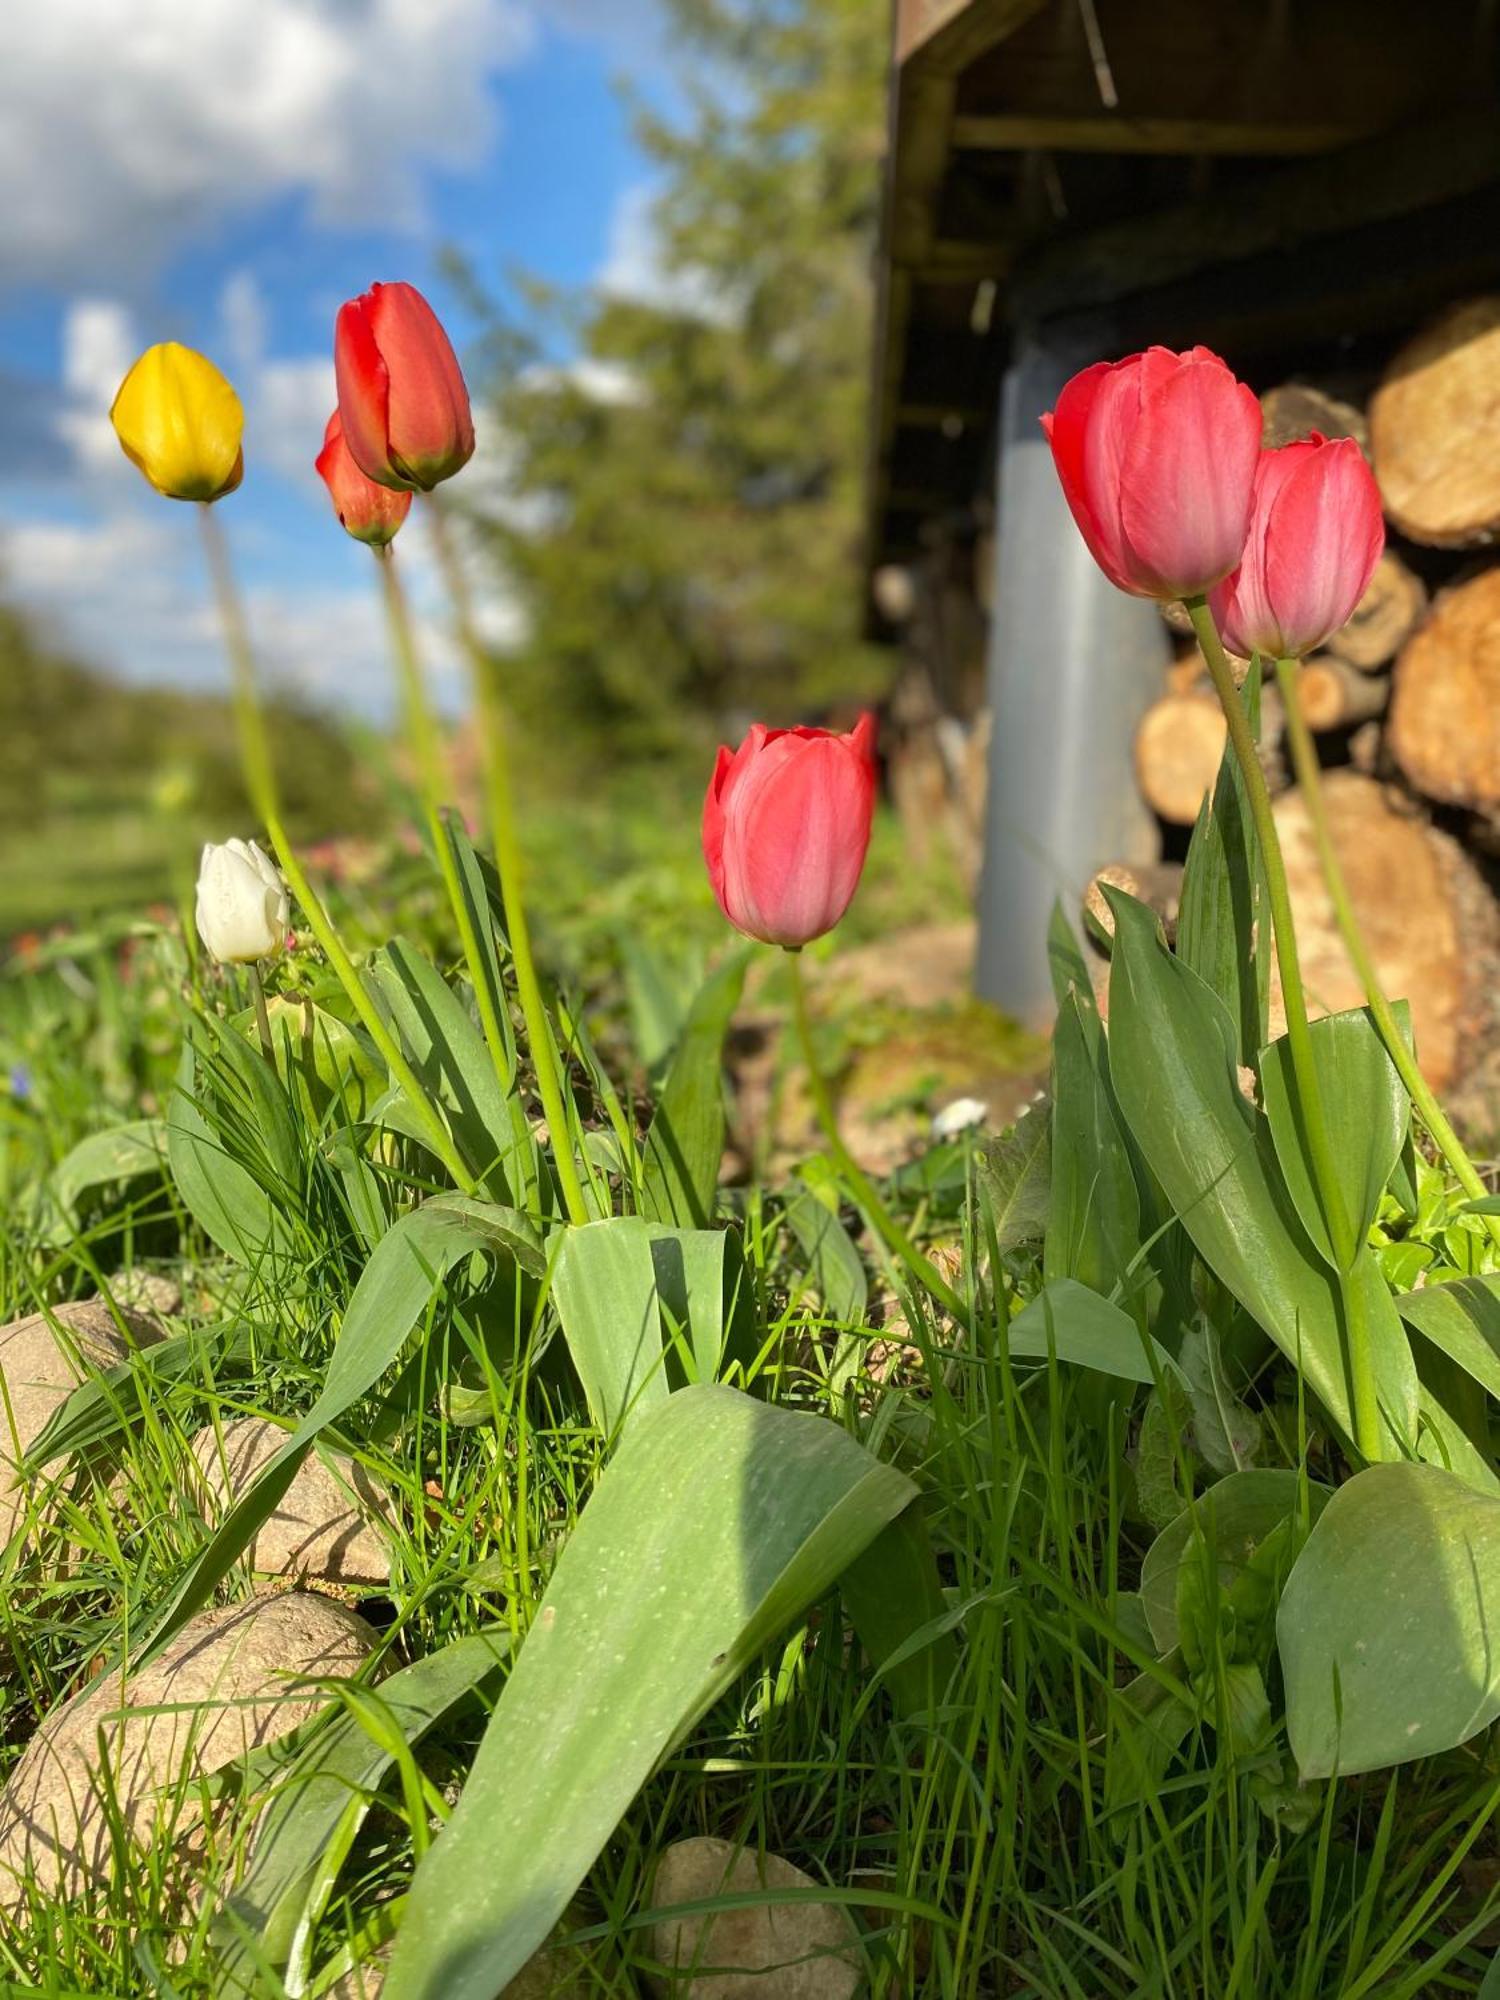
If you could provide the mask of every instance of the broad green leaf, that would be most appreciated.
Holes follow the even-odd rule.
[[[1147,1338],[1134,1318],[1117,1305],[1073,1279],[1063,1278],[1046,1285],[1010,1323],[1007,1336],[1010,1353],[1019,1358],[1046,1360],[1051,1352],[1059,1360],[1133,1382],[1152,1383],[1159,1371],[1176,1372],[1172,1357],[1153,1340],[1148,1353]]]
[[[379,1243],[351,1296],[320,1395],[273,1459],[225,1513],[215,1534],[198,1554],[152,1626],[148,1646],[137,1663],[153,1656],[182,1625],[207,1603],[214,1589],[273,1513],[316,1439],[379,1381],[428,1312],[454,1265],[476,1253],[511,1257],[523,1270],[541,1276],[546,1261],[532,1223],[512,1210],[455,1195],[438,1196],[399,1220]]]
[[[840,1586],[847,1610],[876,1677],[886,1684],[899,1711],[907,1716],[932,1712],[948,1687],[959,1660],[953,1629],[958,1613],[948,1603],[941,1584],[930,1533],[920,1502],[907,1508],[885,1526],[847,1568]]]
[[[671,953],[643,939],[634,930],[622,929],[616,940],[636,1054],[644,1070],[654,1079],[682,1037],[695,996],[703,982],[703,960],[701,950]]]
[[[248,1269],[278,1268],[294,1262],[297,1241],[291,1217],[296,1211],[283,1200],[274,1199],[261,1179],[239,1158],[231,1156],[225,1136],[211,1128],[197,1100],[198,1070],[191,1043],[185,1043],[170,1095],[165,1119],[169,1162],[176,1190],[189,1212],[217,1248]]]
[[[727,1229],[691,1230],[648,1224],[663,1333],[668,1340],[668,1373],[673,1384],[719,1380],[729,1359],[747,1366],[753,1358],[755,1345],[750,1283],[738,1231]],[[683,1355],[671,1337],[675,1334],[687,1350]]]
[[[399,938],[375,954],[370,972],[384,1009],[414,1069],[444,1113],[459,1151],[479,1182],[498,1199],[525,1193],[528,1168],[524,1113],[514,1092],[497,1076],[485,1041],[462,1002],[433,964]]]
[[[566,1230],[553,1273],[552,1293],[572,1361],[580,1379],[593,1421],[605,1437],[612,1437],[633,1417],[641,1416],[669,1395],[650,1225],[639,1217],[617,1216]]]
[[[167,1130],[162,1120],[147,1117],[87,1136],[72,1147],[50,1174],[50,1192],[66,1218],[76,1224],[78,1200],[82,1194],[94,1188],[147,1175],[160,1175],[167,1170]]]
[[[1110,893],[1116,924],[1110,993],[1110,1063],[1117,1101],[1153,1174],[1204,1261],[1294,1364],[1347,1437],[1353,1432],[1343,1360],[1342,1310],[1337,1281],[1306,1235],[1279,1170],[1267,1125],[1239,1089],[1235,1029],[1220,1000],[1198,976],[1164,949],[1150,912],[1130,898]],[[1397,1451],[1416,1436],[1417,1382],[1409,1345],[1376,1262],[1366,1249],[1355,1264],[1349,1283],[1361,1287],[1383,1416]]]
[[[1277,1622],[1291,1746],[1303,1779],[1355,1774],[1432,1756],[1465,1742],[1500,1716],[1500,1654],[1494,1639],[1500,1620],[1500,1500],[1431,1465],[1384,1463],[1366,1468],[1337,1491],[1324,1510],[1285,1585]]]
[[[1047,944],[1050,974],[1056,1003],[1060,1009],[1070,994],[1076,995],[1081,1019],[1090,1043],[1097,1043],[1102,1032],[1094,990],[1088,966],[1060,899],[1054,905],[1048,927]]]
[[[384,1989],[385,2000],[494,2000],[550,1931],[650,1773],[718,1695],[734,1683],[773,1637],[827,1590],[884,1526],[916,1497],[913,1484],[823,1418],[787,1413],[725,1388],[699,1387],[677,1393],[627,1434],[566,1543],[474,1762],[459,1806],[417,1870]]]
[[[1235,1028],[1237,1061],[1248,1068],[1256,1065],[1267,1035],[1270,965],[1267,894],[1262,860],[1242,776],[1232,745],[1227,742],[1215,787],[1202,806],[1190,842],[1180,895],[1175,950],[1180,960],[1203,979],[1223,1003]],[[1244,692],[1253,727],[1259,728],[1259,676],[1253,671]]]
[[[1042,1237],[1050,1208],[1050,1102],[1031,1105],[1008,1132],[975,1150],[977,1185],[988,1214],[998,1249],[1003,1253]]]
[[[1108,1296],[1123,1283],[1140,1249],[1140,1210],[1133,1167],[1110,1100],[1102,1046],[1088,1037],[1075,991],[1066,997],[1059,1008],[1053,1044],[1050,1204],[1044,1247],[1043,1273],[1049,1284],[1066,1277]]]
[[[737,951],[710,975],[695,998],[665,1080],[647,1137],[641,1208],[647,1219],[685,1227],[704,1227],[712,1220],[726,1133],[723,1074],[723,1043],[742,992],[749,952]]]
[[[259,1993],[258,1963],[285,1965],[329,1842],[352,1815],[362,1819],[394,1760],[389,1745],[375,1739],[362,1725],[358,1711],[325,1712],[279,1778],[272,1798],[258,1821],[245,1867],[214,1923],[213,1937],[223,1945],[214,1964],[216,1994]],[[461,1637],[360,1693],[362,1702],[378,1705],[384,1723],[410,1745],[474,1693],[502,1665],[511,1648],[508,1632],[492,1631]]]
[[[308,999],[272,995],[266,1004],[279,1073],[290,1088],[300,1084],[313,1119],[320,1120],[327,1106],[334,1103],[345,1122],[360,1120],[386,1085],[385,1065],[364,1031]],[[256,1030],[253,1013],[244,1021],[244,1034],[253,1040]]]
[[[1257,1547],[1283,1522],[1299,1513],[1305,1483],[1310,1518],[1315,1520],[1330,1498],[1330,1489],[1283,1467],[1238,1471],[1217,1482],[1176,1517],[1156,1538],[1142,1565],[1140,1593],[1157,1651],[1165,1655],[1180,1643],[1178,1612],[1179,1578],[1184,1567],[1203,1562],[1202,1545],[1213,1550],[1221,1591],[1227,1593],[1244,1571]]]
[[[1409,1126],[1409,1097],[1367,1009],[1355,1009],[1313,1021],[1310,1032],[1328,1134],[1357,1248],[1361,1249],[1386,1187],[1398,1164]],[[1283,1036],[1263,1050],[1260,1063],[1263,1101],[1281,1171],[1307,1235],[1326,1262],[1335,1263],[1301,1128],[1299,1102],[1288,1037]]]
[[[1119,1689],[1114,1699],[1105,1775],[1105,1803],[1110,1811],[1119,1811],[1157,1793],[1171,1762],[1199,1719],[1198,1703],[1189,1685],[1159,1673],[1143,1672]],[[1163,1663],[1163,1667],[1180,1669],[1181,1661],[1174,1656]]]
[[[1477,1276],[1429,1286],[1397,1297],[1396,1306],[1402,1318],[1488,1391],[1489,1395],[1500,1399],[1500,1276]]]
[[[808,1262],[807,1274],[829,1319],[846,1324],[864,1324],[868,1302],[868,1276],[858,1250],[837,1213],[837,1194],[830,1189],[827,1199],[810,1185],[794,1183],[785,1205],[785,1218]]]

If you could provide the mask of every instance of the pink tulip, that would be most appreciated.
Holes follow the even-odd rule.
[[[1199,596],[1235,568],[1244,545],[1262,426],[1258,400],[1221,359],[1200,346],[1180,355],[1158,347],[1113,364],[1098,362],[1063,387],[1055,411],[1042,420],[1068,504],[1091,553],[1113,583],[1130,594],[1163,600]]]
[[[1211,592],[1210,605],[1227,649],[1245,657],[1256,651],[1271,658],[1298,657],[1319,647],[1346,623],[1366,591],[1385,543],[1380,493],[1362,451],[1351,438],[1330,442],[1316,432],[1306,439],[1260,454],[1249,532],[1238,569]]]
[[[328,491],[339,521],[349,535],[372,546],[383,547],[392,540],[406,518],[412,502],[411,492],[394,490],[371,481],[356,464],[344,438],[339,414],[336,409],[327,423],[323,447],[314,464]]]
[[[462,468],[475,448],[469,396],[454,352],[442,325],[423,296],[408,283],[376,284],[366,293],[340,307],[335,330],[335,364],[339,410],[345,438],[356,464],[370,479],[387,488],[427,491]]]
[[[876,786],[874,716],[866,712],[848,735],[808,727],[772,731],[757,723],[736,752],[721,747],[705,801],[702,830],[704,856],[716,898],[729,921],[748,936],[796,949],[832,929],[844,915],[858,885],[870,837]]]

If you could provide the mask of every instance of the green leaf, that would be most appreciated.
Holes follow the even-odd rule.
[[[1494,1642],[1500,1619],[1500,1498],[1479,1493],[1457,1477],[1430,1465],[1384,1463],[1365,1468],[1333,1495],[1297,1561],[1282,1596],[1277,1625],[1291,1746],[1303,1779],[1355,1774],[1432,1756],[1467,1741],[1500,1715],[1500,1653]]]
[[[1238,1088],[1235,1029],[1220,1000],[1196,974],[1165,950],[1150,912],[1131,898],[1108,892],[1117,923],[1110,989],[1110,1062],[1117,1100],[1141,1151],[1202,1259],[1291,1360],[1347,1437],[1353,1430],[1343,1362],[1342,1308],[1337,1281],[1306,1235],[1281,1175],[1266,1123]],[[1349,1281],[1361,1287],[1384,1422],[1398,1450],[1416,1435],[1418,1385],[1408,1343],[1374,1257],[1363,1249]]]
[[[1400,1160],[1409,1125],[1410,1100],[1368,1010],[1356,1009],[1318,1019],[1311,1024],[1310,1036],[1333,1157],[1338,1164],[1340,1192],[1350,1212],[1354,1243],[1361,1249],[1386,1187]],[[1325,1260],[1336,1265],[1298,1116],[1298,1096],[1288,1037],[1281,1036],[1261,1053],[1262,1096],[1279,1164],[1306,1234]],[[1402,1020],[1403,1031],[1409,1033],[1409,1017]]]
[[[844,1325],[864,1324],[868,1301],[868,1276],[858,1250],[837,1213],[837,1192],[831,1188],[825,1194],[804,1183],[794,1183],[785,1204],[786,1221],[808,1261],[808,1276],[821,1301],[825,1316]]]
[[[1042,1237],[1050,1209],[1050,1147],[1051,1105],[1046,1102],[1031,1105],[1006,1134],[975,1149],[977,1186],[1001,1254]]]
[[[607,1437],[614,1437],[632,1417],[643,1415],[669,1395],[650,1226],[641,1218],[621,1215],[566,1230],[552,1279],[552,1298],[595,1425]]]
[[[1073,1279],[1063,1278],[1046,1285],[1008,1325],[1008,1347],[1014,1357],[1046,1360],[1051,1352],[1060,1360],[1133,1382],[1150,1383],[1156,1379],[1146,1337],[1137,1322],[1119,1306]],[[1151,1340],[1157,1371],[1175,1372],[1175,1364],[1167,1351]]]
[[[244,1870],[214,1923],[213,1934],[222,1947],[214,1967],[216,1994],[258,1993],[258,1964],[285,1965],[329,1843],[351,1815],[362,1819],[394,1760],[388,1742],[376,1741],[362,1725],[358,1712],[325,1713],[278,1780],[275,1793],[258,1822]],[[411,1745],[474,1693],[503,1663],[510,1650],[509,1633],[496,1630],[460,1637],[360,1694],[364,1703],[377,1704],[388,1727]]]
[[[723,1076],[723,1043],[742,991],[749,960],[749,951],[737,951],[710,975],[695,998],[665,1080],[647,1137],[641,1208],[647,1219],[688,1227],[705,1227],[713,1217],[726,1131]]]
[[[493,2000],[543,1941],[650,1773],[717,1696],[735,1682],[773,1637],[815,1601],[916,1494],[911,1483],[825,1420],[768,1407],[727,1388],[700,1387],[676,1394],[627,1435],[567,1542],[474,1762],[458,1809],[417,1870],[385,1987],[385,2000]]]
[[[51,1172],[50,1193],[65,1217],[76,1226],[78,1198],[93,1188],[149,1175],[160,1175],[167,1170],[167,1131],[162,1119],[144,1118],[89,1135],[75,1144]]]
[[[949,1685],[959,1660],[952,1631],[962,1613],[949,1605],[943,1591],[927,1522],[920,1503],[908,1507],[887,1524],[849,1565],[842,1579],[841,1591],[853,1625],[877,1679],[886,1684],[899,1711],[906,1716],[931,1713]]]
[[[139,1350],[124,1361],[98,1373],[91,1373],[52,1415],[24,1454],[27,1471],[38,1471],[57,1459],[108,1442],[150,1408],[157,1406],[163,1391],[186,1379],[224,1381],[251,1349],[251,1332],[246,1327],[190,1331]]]
[[[1140,1249],[1140,1209],[1133,1167],[1113,1112],[1101,1044],[1088,1038],[1076,993],[1070,993],[1059,1008],[1053,1044],[1050,1204],[1044,1247],[1044,1275],[1049,1283],[1070,1277],[1106,1296],[1120,1287]]]
[[[510,1257],[524,1270],[539,1276],[545,1272],[545,1258],[533,1224],[513,1210],[451,1194],[435,1197],[394,1224],[377,1247],[351,1296],[320,1395],[276,1455],[224,1515],[216,1532],[192,1562],[153,1625],[140,1663],[153,1656],[200,1608],[272,1514],[317,1438],[380,1380],[431,1307],[453,1265],[479,1252]]]
[[[173,1180],[183,1204],[216,1247],[247,1269],[290,1267],[295,1259],[296,1235],[291,1218],[295,1211],[291,1204],[273,1199],[262,1179],[229,1150],[226,1137],[212,1129],[197,1099],[198,1069],[192,1043],[185,1042],[166,1111],[167,1152]]]
[[[738,1231],[727,1229],[690,1230],[648,1224],[663,1332],[668,1341],[668,1373],[674,1384],[719,1380],[731,1358],[748,1367],[755,1351],[751,1288]]]
[[[462,1002],[432,963],[398,938],[376,953],[369,968],[382,1005],[411,1065],[444,1114],[459,1152],[482,1186],[496,1197],[523,1198],[528,1184],[530,1137],[519,1096],[497,1077],[487,1045]]]
[[[1175,954],[1222,1000],[1235,1030],[1236,1062],[1248,1068],[1256,1065],[1267,1035],[1270,968],[1265,875],[1242,776],[1232,745],[1227,742],[1214,790],[1202,805],[1189,845],[1179,902]],[[1245,700],[1254,726],[1258,729],[1259,679],[1255,671],[1245,685]]]
[[[1059,899],[1054,905],[1049,923],[1047,942],[1050,975],[1057,1004],[1060,1009],[1071,994],[1077,997],[1080,1017],[1091,1043],[1096,1043],[1102,1032],[1094,990],[1087,963],[1062,903]]]
[[[1489,1395],[1500,1399],[1500,1276],[1477,1276],[1429,1286],[1398,1297],[1395,1304],[1402,1318],[1488,1391]]]
[[[1315,1520],[1330,1498],[1330,1489],[1283,1467],[1236,1471],[1215,1484],[1176,1517],[1156,1538],[1142,1565],[1140,1593],[1157,1651],[1165,1655],[1181,1642],[1178,1614],[1179,1580],[1184,1569],[1201,1563],[1203,1547],[1213,1550],[1221,1593],[1227,1594],[1247,1568],[1257,1547],[1282,1523],[1299,1512],[1305,1482],[1310,1516]]]

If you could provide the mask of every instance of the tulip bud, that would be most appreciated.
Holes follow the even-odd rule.
[[[746,935],[794,949],[831,930],[844,915],[858,884],[870,837],[875,796],[874,716],[866,713],[848,735],[810,728],[771,731],[756,723],[736,753],[721,747],[705,801],[702,829],[703,850],[715,896],[727,919]]]
[[[335,364],[340,416],[346,443],[358,467],[377,484],[395,489],[428,491],[461,469],[474,451],[474,435],[468,393],[456,357],[442,325],[422,295],[409,283],[376,284],[365,294],[341,307],[335,327]]]
[[[248,963],[277,956],[284,944],[290,912],[288,892],[273,863],[254,841],[231,840],[221,845],[205,845],[201,858],[196,897],[196,927],[207,950],[220,963]]]
[[[1070,510],[1094,558],[1115,586],[1134,595],[1165,600],[1201,595],[1235,568],[1244,545],[1263,424],[1257,398],[1218,357],[1200,346],[1180,355],[1158,347],[1114,364],[1098,363],[1069,380],[1043,425]]]
[[[378,484],[363,473],[350,452],[344,438],[339,412],[335,409],[326,426],[323,448],[314,463],[327,488],[340,523],[353,538],[377,548],[390,543],[408,515],[412,498],[410,491],[397,491]]]
[[[236,489],[242,478],[243,411],[238,396],[229,381],[206,357],[173,341],[150,347],[129,370],[112,405],[110,416],[124,451],[159,493],[173,499],[213,501]]]
[[[1374,476],[1357,443],[1347,438],[1331,442],[1315,431],[1308,439],[1260,453],[1249,531],[1239,567],[1210,593],[1210,605],[1227,648],[1245,657],[1256,651],[1273,658],[1298,657],[1316,649],[1345,624],[1367,589],[1384,545],[1382,506]]]

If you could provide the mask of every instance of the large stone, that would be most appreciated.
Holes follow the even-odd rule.
[[[162,1330],[153,1320],[124,1308],[117,1315],[100,1299],[63,1304],[0,1328],[0,1511],[0,1545],[9,1540],[21,1522],[31,1496],[16,1467],[55,1412],[87,1376],[119,1365],[133,1349],[160,1340]]]
[[[663,1918],[651,1928],[652,1957],[674,1973],[655,1978],[655,1990],[676,2000],[851,2000],[862,1983],[862,1962],[854,1923],[842,1905],[807,1903],[750,1907],[679,1919]],[[672,1844],[663,1855],[656,1872],[651,1901],[660,1907],[703,1901],[722,1895],[767,1889],[810,1890],[822,1885],[778,1855],[760,1856],[715,1838],[699,1837]]]
[[[338,1475],[314,1452],[305,1459],[286,1494],[250,1547],[249,1560],[256,1571],[345,1583],[386,1583],[389,1579],[389,1557],[385,1541],[371,1520],[389,1515],[389,1501],[361,1467],[337,1455]],[[216,1515],[230,1499],[238,1497],[285,1444],[288,1433],[265,1419],[247,1417],[199,1431],[192,1441],[193,1454],[208,1491],[210,1512]]]
[[[198,1781],[307,1721],[329,1697],[305,1678],[352,1676],[377,1642],[373,1630],[351,1610],[326,1598],[294,1592],[208,1611],[191,1620],[157,1659],[125,1680],[106,1672],[43,1721],[0,1794],[0,1908],[21,1906],[28,1874],[40,1896],[52,1900],[74,1896],[89,1882],[109,1879],[113,1801],[133,1836],[149,1840],[156,1815],[166,1814],[176,1839],[190,1833],[199,1815]]]

